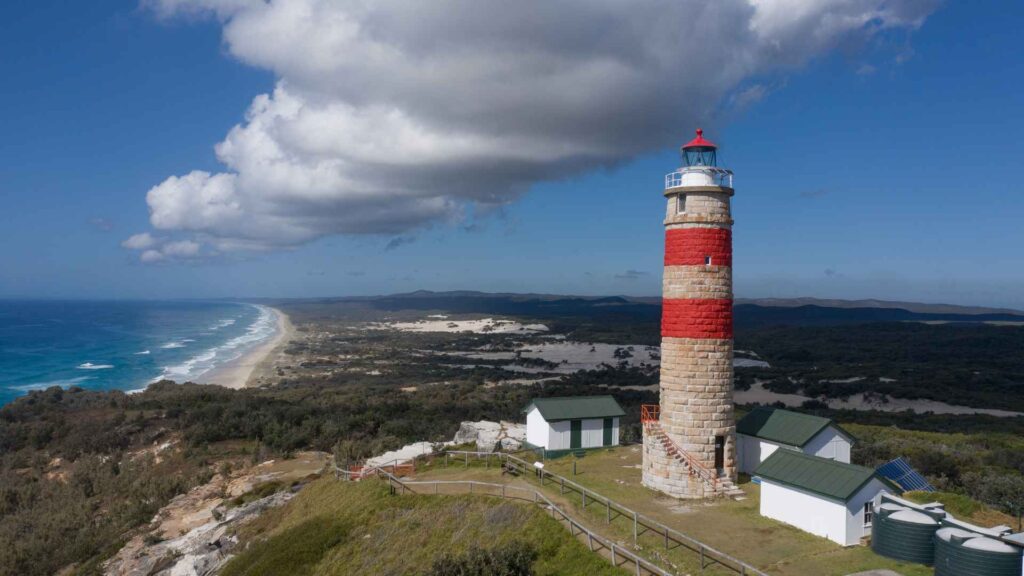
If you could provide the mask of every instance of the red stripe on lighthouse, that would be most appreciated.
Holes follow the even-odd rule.
[[[731,299],[665,299],[662,303],[662,337],[710,339],[731,339],[733,335],[733,303]]]
[[[705,265],[709,256],[712,265],[721,266],[732,266],[732,256],[731,230],[718,228],[685,228],[666,230],[665,253],[664,262],[665,266],[682,265]]]

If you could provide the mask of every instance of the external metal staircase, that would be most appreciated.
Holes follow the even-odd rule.
[[[730,478],[704,466],[691,454],[682,449],[664,430],[660,423],[660,405],[641,405],[641,419],[645,434],[650,436],[660,443],[665,452],[679,463],[691,475],[699,478],[712,494],[728,496],[738,501],[746,499],[746,495]]]

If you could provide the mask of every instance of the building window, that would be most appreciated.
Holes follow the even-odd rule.
[[[676,207],[677,211],[677,214],[682,214],[686,212],[686,195],[680,195],[676,197],[677,199]]]
[[[869,501],[864,504],[863,513],[863,518],[864,526],[867,527],[872,525],[873,515],[873,501]]]
[[[709,266],[712,265],[712,258],[710,255],[706,255],[705,258],[705,265]]]

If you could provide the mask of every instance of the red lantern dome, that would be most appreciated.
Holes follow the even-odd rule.
[[[718,147],[715,144],[703,138],[703,130],[700,128],[696,128],[696,137],[682,147],[683,150],[700,147],[715,149]]]
[[[703,166],[713,167],[717,166],[717,159],[716,154],[717,146],[709,140],[704,139],[702,129],[698,128],[696,131],[696,137],[681,148],[684,163],[686,167]]]

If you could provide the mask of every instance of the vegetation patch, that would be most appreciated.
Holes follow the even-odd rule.
[[[351,483],[325,478],[310,484],[286,506],[268,512],[238,531],[245,550],[228,564],[222,573],[227,576],[246,574],[415,574],[446,575],[450,574],[514,576],[521,574],[552,575],[611,575],[619,572],[573,538],[563,526],[532,505],[479,496],[391,495],[384,483],[373,480]],[[493,571],[473,572],[471,566],[491,567]]]

